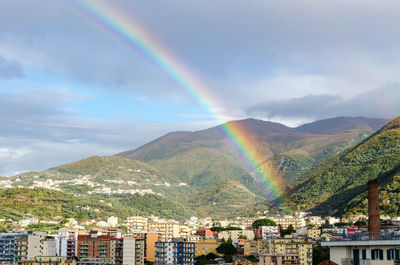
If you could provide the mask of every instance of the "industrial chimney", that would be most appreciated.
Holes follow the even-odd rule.
[[[378,182],[376,178],[375,180],[369,181],[368,184],[368,207],[369,219],[368,224],[369,234],[372,240],[373,239],[380,239],[381,233],[380,222],[379,201]]]

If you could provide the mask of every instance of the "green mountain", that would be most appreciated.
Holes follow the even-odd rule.
[[[40,189],[39,193],[32,192],[31,196],[33,201],[35,196],[39,198],[38,203],[46,204],[45,198],[41,195],[44,190],[53,203],[39,210],[35,210],[38,206],[33,205],[14,209],[10,207],[15,201],[10,201],[1,205],[0,217],[20,217],[31,212],[36,215],[40,212],[45,216],[67,214],[84,218],[114,215],[125,217],[129,215],[154,215],[179,219],[193,215],[219,217],[223,218],[246,214],[250,215],[257,211],[271,210],[271,198],[266,197],[265,191],[259,180],[242,164],[240,156],[223,133],[220,126],[196,132],[173,132],[157,139],[135,150],[125,152],[116,156],[102,157],[95,156],[41,172],[29,172],[5,178],[0,183],[4,187],[12,187],[16,193],[23,193],[28,187],[30,192]],[[230,122],[230,125],[243,131],[251,141],[251,145],[264,159],[259,167],[268,167],[273,174],[281,175],[290,188],[309,169],[323,160],[366,138],[380,126],[379,121],[362,118],[339,118],[334,120],[335,127],[324,121],[319,122],[321,129],[317,131],[314,123],[304,132],[306,127],[290,128],[281,124],[251,119]],[[368,127],[360,127],[360,124],[369,124]],[[69,204],[72,208],[64,209]],[[75,214],[74,209],[80,209]],[[380,120],[382,125],[386,121]]]
[[[7,178],[7,184],[12,187],[32,190],[39,189],[44,189],[55,203],[53,205],[64,204],[63,196],[68,197],[73,193],[72,201],[68,201],[67,205],[77,206],[87,208],[84,216],[96,217],[114,215],[122,217],[141,214],[148,215],[157,215],[179,219],[191,215],[193,211],[178,202],[187,198],[192,192],[191,187],[172,176],[152,166],[142,162],[116,156],[104,157],[95,156],[41,172],[29,172],[20,174],[16,176]],[[49,208],[45,208],[44,215],[55,212]],[[19,216],[18,207],[15,212]],[[80,204],[75,205],[79,200]],[[104,209],[98,207],[105,207]]]
[[[168,218],[174,218],[179,219],[192,213],[180,205],[173,201],[161,200],[159,196],[153,195],[132,195],[120,194],[115,196],[93,195],[85,195],[75,194],[65,191],[60,191],[44,188],[9,188],[7,189],[0,189],[0,217],[15,220],[20,220],[27,216],[32,216],[44,218],[49,218],[57,216],[62,216],[66,218],[72,217],[80,221],[94,219],[103,219],[109,216],[117,216],[124,218],[138,214],[164,216]]]
[[[334,127],[329,121],[322,121],[296,128],[290,128],[278,123],[250,119],[230,122],[232,126],[240,128],[252,141],[254,146],[266,160],[284,176],[286,182],[289,186],[315,165],[327,158],[362,140],[386,124],[386,120],[359,118],[338,118],[333,120]],[[120,156],[142,161],[162,169],[194,187],[204,187],[221,177],[227,177],[235,179],[245,185],[249,186],[251,174],[242,165],[239,161],[239,156],[223,133],[220,125],[209,129],[195,132],[178,132],[170,133],[151,142],[137,149],[117,154]],[[343,128],[337,131],[337,127]],[[257,189],[253,186],[251,190]]]
[[[400,204],[399,188],[400,168],[400,116],[389,123],[381,129],[366,139],[359,143],[324,161],[305,174],[304,178],[293,188],[289,201],[289,205],[293,208],[311,210],[315,213],[328,214],[331,210],[338,215],[347,214],[366,213],[367,209],[366,192],[366,185],[369,180],[378,179],[379,184],[381,191],[382,207],[383,213],[390,215],[397,215]]]

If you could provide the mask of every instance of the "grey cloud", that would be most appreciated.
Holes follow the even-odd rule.
[[[121,122],[84,118],[68,111],[67,105],[76,100],[82,100],[79,95],[75,95],[64,89],[37,89],[31,90],[14,91],[13,93],[0,93],[0,122],[1,126],[0,135],[0,175],[12,175],[19,172],[35,170],[43,170],[69,162],[75,161],[93,155],[111,155],[138,147],[143,144],[177,128],[177,124],[162,124],[143,121],[129,120]],[[207,127],[205,124],[190,126],[186,129]],[[180,125],[179,129],[185,129],[184,125]]]
[[[0,56],[0,79],[5,79],[20,78],[25,76],[25,75],[20,64],[13,62],[8,61],[4,59],[4,58]]]
[[[398,10],[400,6],[398,1],[384,0],[377,3],[358,0],[349,2],[344,0],[332,2],[310,1],[257,1],[251,2],[243,0],[236,1],[222,0],[191,1],[173,0],[167,2],[151,1],[121,1],[112,1],[115,6],[134,18],[169,50],[197,73],[223,98],[225,94],[233,91],[238,94],[261,79],[269,76],[316,74],[323,76],[340,76],[356,86],[374,82],[367,90],[397,78],[400,58],[398,47],[400,43],[400,28],[392,26],[399,24]],[[0,35],[2,42],[0,48],[7,51],[8,57],[16,59],[33,67],[41,67],[51,72],[60,73],[81,81],[112,88],[127,89],[150,96],[180,96],[181,90],[144,56],[133,47],[122,44],[90,19],[90,15],[84,14],[66,1],[37,1],[29,0],[13,1],[7,0],[0,3]],[[246,86],[226,86],[226,80],[235,83],[247,82]]]
[[[400,106],[397,101],[400,97],[400,83],[393,83],[374,90],[368,91],[347,99],[336,95],[310,95],[302,97],[285,100],[267,102],[250,107],[247,111],[248,114],[255,115],[271,119],[275,118],[290,119],[309,119],[313,120],[341,116],[361,116],[381,118],[393,118],[400,115]]]

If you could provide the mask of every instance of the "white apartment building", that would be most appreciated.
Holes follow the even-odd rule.
[[[159,233],[159,241],[170,241],[174,238],[178,238],[180,236],[179,232],[180,228],[179,222],[172,220],[165,220],[161,219],[159,220],[155,220],[152,222],[148,224],[148,231],[151,232],[155,232]]]
[[[144,217],[138,216],[133,216],[131,217],[127,217],[126,223],[128,227],[130,232],[147,232],[148,219]]]
[[[118,225],[118,217],[113,216],[109,216],[111,217],[108,217],[107,222],[108,226],[113,227],[117,227]]]
[[[144,259],[145,241],[142,239],[137,239],[134,237],[124,237],[123,240],[123,265],[143,265],[144,263]]]
[[[368,235],[364,237],[360,236],[357,240],[353,240],[345,241],[347,240],[323,242],[320,245],[329,247],[330,251],[330,259],[340,265],[394,265],[396,260],[400,259],[399,251],[400,245],[400,238],[394,236],[378,240],[370,239]]]
[[[283,217],[274,217],[268,218],[272,220],[273,220],[276,224],[281,226],[283,229],[287,229],[291,224],[295,230],[296,230],[305,226],[306,226],[306,223],[304,218],[298,218],[291,216],[285,216]]]
[[[56,256],[63,256],[69,258],[71,258],[77,255],[77,239],[78,233],[63,231],[65,232],[59,232],[55,239],[56,241]]]
[[[177,264],[186,265],[194,265],[195,259],[195,243],[182,241],[172,241],[168,242],[156,242],[156,260],[155,265],[173,265]]]
[[[261,226],[261,236],[264,240],[268,238],[275,238],[280,236],[279,226]]]

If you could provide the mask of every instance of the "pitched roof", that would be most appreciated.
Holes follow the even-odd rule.
[[[338,264],[330,260],[326,260],[324,261],[323,261],[317,265],[338,265]]]

